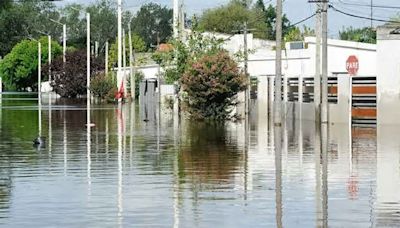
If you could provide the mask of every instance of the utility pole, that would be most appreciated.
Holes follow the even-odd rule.
[[[371,5],[370,9],[371,13],[371,29],[373,29],[373,0],[371,0]]]
[[[135,81],[136,81],[134,77],[134,71],[133,67],[134,67],[133,51],[132,38],[131,23],[128,24],[129,36],[129,59],[130,71],[130,75],[131,99],[134,100],[135,100],[136,86]]]
[[[316,22],[316,30],[315,28],[316,36],[316,59],[315,66],[314,87],[314,93],[315,115],[315,119],[317,123],[320,123],[321,119],[321,109],[320,111],[321,105],[321,12],[322,8],[320,3],[317,3]],[[299,94],[300,97],[303,94]]]
[[[276,61],[276,65],[275,88],[275,97],[274,118],[274,122],[275,126],[281,126],[282,122],[282,116],[281,112],[282,106],[282,71],[282,0],[277,0],[276,9]]]
[[[322,13],[322,91],[321,89],[322,95],[321,120],[321,123],[326,124],[327,124],[329,119],[328,114],[328,60],[328,14],[327,16],[328,10],[328,0],[324,0],[322,4],[323,4]]]
[[[122,0],[118,0],[118,41],[118,62],[117,81],[118,91],[120,91],[123,82],[122,75]],[[119,102],[121,102],[121,99],[119,99]]]
[[[173,30],[174,38],[177,39],[179,35],[179,0],[173,0]]]

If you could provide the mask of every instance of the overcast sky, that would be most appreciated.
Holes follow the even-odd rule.
[[[329,14],[329,37],[336,37],[340,29],[351,26],[358,27],[370,26],[370,21],[368,20],[355,18],[343,15],[330,9]],[[311,3],[308,3],[308,0],[284,0],[284,11],[293,24],[313,14],[315,10],[315,5]],[[350,4],[370,5],[370,0],[330,0],[331,3],[337,8],[345,12],[366,17],[370,17],[370,7],[366,6],[356,6]],[[384,8],[375,7],[373,10],[374,14],[374,18],[388,20],[400,12],[400,0],[372,0],[374,1],[373,5],[380,6],[384,6]],[[215,7],[229,2],[229,0],[183,0],[186,11],[190,14],[201,14],[202,11],[206,9]],[[171,7],[173,0],[123,0],[125,9],[136,11],[142,5],[149,2],[154,2]],[[61,5],[71,3],[77,3],[88,4],[97,1],[95,0],[64,0]],[[304,23],[309,26],[314,26],[314,20],[310,20]],[[264,0],[266,5],[270,3],[275,4],[276,0]],[[388,9],[387,6],[398,8],[396,9]],[[374,22],[375,25],[382,23]]]

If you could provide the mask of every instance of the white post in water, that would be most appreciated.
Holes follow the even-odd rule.
[[[282,107],[282,99],[281,95],[282,91],[282,51],[281,53],[282,45],[281,47],[282,40],[282,0],[277,0],[276,11],[276,66],[275,89],[275,94],[274,117],[274,124],[277,126],[281,126],[282,122],[281,117],[282,119],[282,115],[281,111]]]
[[[51,74],[51,64],[52,60],[51,51],[52,46],[51,45],[51,37],[52,36],[48,35],[48,55],[49,71],[49,82],[50,84],[52,79]]]
[[[42,103],[41,98],[41,44],[42,43],[38,42],[38,118],[39,132],[39,136],[40,138],[42,134],[41,111],[41,107]]]
[[[109,43],[108,40],[105,44],[105,76],[108,76],[108,63],[109,47]]]
[[[65,65],[66,61],[66,51],[67,47],[66,43],[67,35],[66,36],[67,31],[66,24],[63,24],[63,62]]]
[[[87,101],[89,105],[91,97],[90,94],[90,63],[90,47],[90,14],[88,13],[86,14],[87,22]],[[88,116],[88,124],[90,124],[90,113]]]
[[[134,75],[134,71],[133,66],[134,68],[133,52],[132,37],[131,24],[130,22],[128,26],[129,28],[129,55],[130,73],[130,78],[131,96],[132,100],[135,100],[136,96],[135,98],[136,89],[135,86],[136,86],[135,82],[136,82]]]
[[[117,81],[118,91],[120,91],[122,83],[122,0],[118,0],[118,37],[117,41],[118,45],[118,60]],[[119,99],[119,102],[121,102],[121,99]]]

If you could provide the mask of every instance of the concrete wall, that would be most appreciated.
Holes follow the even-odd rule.
[[[377,43],[378,47],[377,56],[377,65],[378,69],[377,78],[377,97],[378,119],[378,124],[400,124],[400,47],[400,34],[389,34],[397,27],[379,27],[377,33]]]
[[[346,60],[351,55],[355,55],[359,58],[360,67],[358,75],[367,76],[375,76],[377,72],[376,67],[376,45],[354,42],[328,39],[328,56],[329,60],[328,65],[328,69],[329,75],[339,72],[346,72]],[[282,73],[288,76],[296,76],[300,75],[307,76],[313,76],[315,73],[315,37],[307,37],[305,40],[305,49],[291,50],[286,50],[282,51],[282,67],[283,65]],[[254,76],[263,75],[271,75],[275,74],[275,51],[255,50],[257,51],[249,56],[249,73]]]

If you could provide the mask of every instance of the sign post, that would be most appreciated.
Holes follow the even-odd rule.
[[[350,55],[352,56],[349,56],[346,62],[346,69],[349,75],[353,76],[357,75],[359,68],[359,63],[358,58],[354,55]]]

